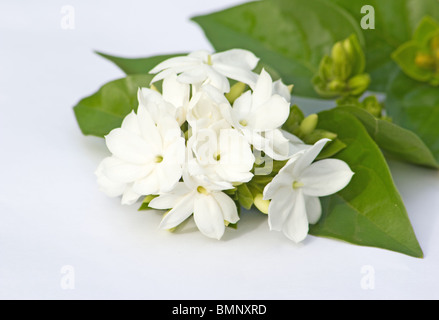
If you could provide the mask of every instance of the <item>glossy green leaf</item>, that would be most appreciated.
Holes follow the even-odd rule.
[[[112,62],[121,69],[124,73],[128,75],[137,74],[147,74],[157,65],[163,61],[170,58],[185,55],[183,54],[179,54],[161,55],[149,57],[135,58],[126,58],[114,56],[106,54],[99,52],[95,52],[100,56]]]
[[[253,203],[253,196],[248,187],[246,184],[242,184],[237,187],[237,189],[238,201],[241,206],[248,210],[252,207]]]
[[[355,173],[350,183],[346,188],[334,195],[322,199],[323,214],[319,222],[310,228],[310,233],[314,235],[335,238],[359,245],[377,247],[395,251],[416,257],[422,257],[423,255],[408,217],[405,207],[392,179],[388,166],[380,150],[359,120],[347,111],[336,109],[319,113],[319,128],[335,131],[341,141],[348,146],[337,154],[335,158],[345,161]]]
[[[397,67],[391,58],[391,54],[401,45],[411,39],[414,31],[418,24],[425,15],[430,15],[438,20],[439,16],[439,2],[436,0],[330,0],[351,14],[359,25],[366,13],[361,13],[361,9],[367,5],[373,7],[375,12],[375,29],[362,29],[366,44],[366,72],[370,73],[372,79],[370,90],[381,92],[385,91],[390,75]]]
[[[103,137],[115,128],[120,127],[125,116],[129,114],[132,110],[136,110],[138,105],[137,96],[138,87],[148,87],[152,77],[148,75],[134,75],[107,83],[103,86],[94,94],[81,100],[74,108],[75,115],[80,128],[84,135],[91,135]]]
[[[386,109],[395,124],[412,131],[417,134],[428,147],[436,160],[436,164],[439,160],[439,89],[423,83],[418,82],[409,78],[401,72],[397,72],[394,77],[387,93]]]
[[[343,106],[338,108],[353,114],[359,120],[360,120],[372,138],[385,153],[403,161],[411,163],[435,168],[439,168],[439,164],[428,147],[425,144],[415,133],[386,120],[378,119],[365,110],[358,107]]]
[[[328,1],[322,0],[305,1],[299,0],[266,0],[262,1],[252,2],[222,11],[207,15],[193,18],[202,28],[206,35],[217,51],[222,51],[234,48],[242,48],[252,51],[266,63],[279,71],[284,83],[295,84],[294,91],[296,95],[317,97],[310,79],[318,72],[319,64],[324,55],[329,53],[333,44],[338,41],[346,38],[356,33],[362,43],[363,41],[358,22],[343,10]]]

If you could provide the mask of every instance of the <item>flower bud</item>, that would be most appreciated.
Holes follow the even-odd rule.
[[[230,92],[229,92],[225,95],[228,101],[232,104],[233,104],[236,99],[242,95],[246,87],[246,84],[241,82],[237,82],[231,87]]]
[[[355,58],[355,50],[351,41],[351,38],[346,38],[342,43],[343,48],[345,52],[346,56],[348,60],[353,61]]]
[[[378,100],[376,96],[369,96],[364,99],[362,103],[364,109],[366,110],[374,116],[379,118],[382,114],[383,107],[379,101]]]
[[[264,200],[262,194],[257,194],[254,199],[254,204],[258,210],[265,214],[268,214],[268,210],[270,202],[269,200]]]
[[[342,42],[337,42],[332,49],[333,71],[333,76],[337,79],[343,80],[347,80],[350,76],[352,71],[352,63],[350,58],[344,48]]]
[[[370,76],[367,74],[362,74],[355,76],[348,81],[348,85],[350,95],[358,96],[365,92],[369,86],[371,81]]]
[[[345,82],[344,81],[336,80],[332,80],[328,85],[329,90],[333,92],[339,92],[344,90],[346,86]]]
[[[312,114],[308,116],[301,122],[299,129],[300,127],[300,131],[301,135],[305,136],[311,134],[315,129],[318,123],[318,115],[316,114]]]

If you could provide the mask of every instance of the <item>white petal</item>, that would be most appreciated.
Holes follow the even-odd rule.
[[[301,173],[300,182],[304,184],[302,188],[305,194],[311,196],[316,196],[321,197],[333,194],[341,190],[348,185],[353,175],[353,173],[345,162],[337,159],[327,159],[319,161],[312,164]]]
[[[223,75],[211,67],[207,68],[206,69],[206,74],[208,79],[205,84],[208,84],[216,88],[222,92],[224,93],[230,91],[230,84],[228,79]]]
[[[235,67],[220,63],[216,63],[212,66],[216,71],[228,78],[247,84],[250,88],[254,89],[255,87],[258,76],[257,74],[251,71]],[[225,91],[226,92],[230,92],[230,88],[229,86],[229,90]]]
[[[269,205],[268,215],[268,219],[270,230],[282,231],[282,230],[286,220],[290,214],[296,200],[297,194],[292,188],[286,187],[282,187],[277,190],[273,197]]]
[[[273,94],[277,94],[283,97],[287,102],[291,102],[291,93],[288,87],[281,81],[283,80],[278,80],[273,83]]]
[[[178,70],[174,73],[182,72],[181,71],[177,71],[182,69],[183,68],[192,67],[197,65],[201,63],[200,59],[199,59],[195,57],[184,56],[180,57],[174,57],[166,60],[160,63],[149,72],[153,74],[166,69],[173,69]]]
[[[272,181],[265,186],[263,193],[263,199],[266,200],[272,199],[277,193],[279,189],[284,188],[292,188],[293,179],[291,175],[287,172],[285,173],[279,173],[274,177]]]
[[[111,153],[120,159],[133,163],[138,164],[143,164],[151,160],[153,156],[150,150],[155,148],[152,145],[137,135],[125,130],[121,128],[118,128],[111,131],[105,138],[107,146]]]
[[[143,139],[148,142],[149,147],[151,148],[150,152],[155,153],[154,156],[160,154],[161,150],[162,140],[160,133],[156,126],[156,123],[151,116],[147,109],[139,105],[137,112],[139,123],[139,127],[142,134]],[[159,115],[156,116],[159,118]]]
[[[237,125],[240,121],[245,120],[247,123],[250,116],[252,108],[252,98],[251,91],[247,91],[235,100],[231,113],[234,121]]]
[[[158,194],[160,190],[160,180],[155,170],[153,170],[149,175],[141,179],[136,180],[133,185],[133,190],[138,193],[144,195],[151,195]]]
[[[126,131],[128,131],[134,134],[139,136],[141,135],[137,117],[133,110],[132,112],[125,117],[122,123],[121,128]]]
[[[194,211],[194,203],[196,195],[192,192],[182,197],[174,206],[173,209],[168,212],[164,217],[161,222],[159,227],[162,229],[170,229],[176,227],[189,217]]]
[[[140,165],[129,163],[123,160],[119,159],[115,157],[109,157],[104,160],[103,167],[103,174],[111,180],[115,182],[124,183],[129,183],[142,178],[148,175],[154,168],[153,164],[146,164]]]
[[[292,172],[294,177],[299,177],[303,171],[304,170],[309,166],[311,165],[311,164],[319,154],[328,141],[331,141],[328,139],[322,139],[317,142],[310,148],[305,151],[297,160],[295,164]]]
[[[184,72],[179,75],[177,79],[181,82],[183,83],[190,84],[200,84],[205,81],[207,77],[207,73],[206,70],[207,66],[201,65],[202,66],[197,66],[197,67],[190,70]]]
[[[206,236],[211,238],[220,239],[224,233],[225,229],[224,219],[221,208],[213,196],[207,195],[198,194],[195,201],[194,208],[194,216],[195,222],[199,230]]]
[[[159,181],[160,186],[159,191],[160,193],[164,192],[168,192],[172,190],[181,178],[182,174],[182,168],[180,164],[174,163],[172,162],[168,164],[166,163],[162,163],[157,166],[156,170]]]
[[[239,221],[240,217],[239,219],[237,208],[236,205],[232,199],[224,193],[222,192],[213,192],[212,195],[214,197],[221,209],[223,217],[223,220],[227,221],[231,223],[235,223]]]
[[[220,151],[220,164],[225,165],[233,166],[235,165],[244,167],[246,171],[250,171],[252,169],[255,159],[254,155],[248,142],[239,132],[233,129],[224,129],[220,131],[219,142],[219,146],[218,150]]]
[[[141,196],[141,195],[133,191],[131,186],[127,186],[126,190],[125,190],[121,200],[121,204],[124,205],[130,205],[135,203]]]
[[[256,86],[253,93],[253,107],[257,107],[263,104],[269,100],[272,96],[273,87],[272,80],[271,76],[263,69],[257,81]]]
[[[181,82],[177,81],[177,76],[178,75],[174,74],[164,79],[162,87],[163,89],[162,95],[164,100],[170,103],[176,108],[186,105],[189,101],[190,86]]]
[[[258,131],[266,131],[276,129],[283,125],[288,118],[290,110],[289,109],[289,103],[285,99],[278,95],[274,95],[261,104],[256,107],[253,107],[251,115],[248,120],[251,127]]]
[[[309,229],[309,225],[307,217],[305,202],[304,195],[298,190],[294,205],[283,226],[282,230],[285,235],[294,242],[298,243],[304,240],[308,233]]]
[[[183,197],[190,193],[191,191],[184,182],[179,182],[171,192],[163,194],[155,198],[149,203],[149,207],[156,209],[171,209],[175,207],[179,201],[183,199]]]
[[[321,216],[322,212],[322,209],[320,199],[317,197],[308,196],[304,196],[305,200],[305,204],[308,222],[310,224],[316,224],[319,220]]]
[[[259,59],[251,52],[246,50],[240,49],[232,49],[230,50],[213,54],[212,57],[212,62],[215,66],[218,63],[241,69],[248,70],[252,70],[258,65]]]
[[[110,179],[104,174],[104,170],[105,164],[108,160],[106,160],[110,158],[105,158],[99,165],[95,172],[96,178],[97,176],[97,182],[100,190],[110,197],[116,197],[122,195],[126,188],[126,183],[124,183],[116,182]]]

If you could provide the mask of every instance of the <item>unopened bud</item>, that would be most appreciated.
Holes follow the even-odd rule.
[[[351,61],[353,61],[355,58],[355,50],[352,44],[351,39],[352,38],[346,38],[342,43],[343,48],[345,52],[346,58],[347,59]]]
[[[338,80],[332,80],[328,85],[329,90],[333,92],[340,92],[344,90],[346,86],[345,82]]]
[[[233,104],[236,99],[242,95],[246,87],[246,84],[241,82],[238,82],[232,86],[229,92],[225,95],[228,101],[232,104]]]
[[[415,59],[415,64],[419,67],[423,69],[432,70],[435,68],[435,60],[433,56],[429,54],[418,52]]]
[[[268,212],[270,201],[268,200],[264,200],[262,194],[257,194],[254,199],[254,204],[258,210],[265,214],[268,214]]]
[[[365,98],[362,103],[365,109],[374,116],[377,117],[381,117],[383,107],[375,96],[370,96],[366,98]]]
[[[345,50],[344,50],[342,42],[337,42],[337,44],[336,42],[332,48],[331,55],[331,56],[335,64],[336,63],[341,63],[345,62],[347,58]]]
[[[303,136],[309,135],[310,134],[314,131],[317,126],[318,122],[318,115],[316,114],[312,114],[308,116],[301,122],[300,127],[300,131]]]
[[[327,56],[325,56],[322,60],[319,67],[319,75],[321,79],[325,82],[330,81],[333,77],[333,73],[332,75],[333,69],[333,62],[331,57]]]
[[[350,96],[351,95],[358,96],[365,92],[369,86],[371,81],[370,76],[367,74],[363,74],[355,76],[348,81],[348,87]]]

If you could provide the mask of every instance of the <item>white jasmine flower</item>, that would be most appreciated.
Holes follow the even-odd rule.
[[[300,242],[307,236],[309,228],[309,224],[316,224],[320,218],[322,210],[319,197],[327,196],[337,192],[347,186],[352,177],[353,173],[345,162],[335,159],[329,159],[313,162],[329,139],[322,139],[315,144],[312,148],[300,152],[293,156],[274,178],[265,188],[263,194],[264,200],[271,200],[268,211],[269,219],[269,225],[271,230],[282,231],[287,237],[295,242]]]
[[[237,131],[229,127],[226,121],[222,120],[208,128],[196,132],[188,141],[188,158],[189,160],[188,169],[191,175],[203,175],[207,177],[213,182],[225,182],[229,183],[229,188],[233,188],[233,183],[242,183],[250,181],[253,176],[251,172],[255,159],[250,146],[245,138]]]
[[[112,165],[112,157],[107,157],[101,162],[95,172],[95,174],[97,177],[97,181],[100,190],[110,197],[117,197],[122,196],[121,203],[125,205],[130,205],[136,202],[141,196],[141,195],[137,193],[132,190],[132,184],[118,182],[110,180],[105,174],[107,164],[108,165]]]
[[[221,187],[210,184],[207,180],[203,180],[184,174],[184,182],[179,182],[175,188],[169,193],[162,194],[150,202],[149,207],[157,209],[171,209],[164,217],[161,222],[160,228],[165,229],[170,229],[177,226],[193,214],[195,222],[199,230],[206,236],[211,238],[220,239],[225,231],[225,224],[230,223],[236,223],[239,219],[237,208],[233,200],[222,191]]]
[[[190,101],[187,110],[187,120],[192,129],[193,134],[198,130],[206,129],[211,126],[223,121],[224,117],[221,110],[224,104],[230,108],[230,105],[224,94],[214,87],[210,85],[203,85],[194,95]]]
[[[181,136],[181,131],[177,122],[174,118],[165,113],[161,115],[154,121],[151,115],[141,103],[136,113],[132,112],[124,119],[121,128],[114,129],[105,137],[107,146],[113,156],[104,160],[98,171],[98,181],[103,189],[114,195],[120,193],[125,195],[124,203],[130,203],[136,195],[149,195],[169,191],[175,186],[181,177],[185,153],[185,140]]]
[[[245,83],[251,86],[255,83],[256,76],[252,71],[256,66],[259,60],[254,54],[248,51],[240,49],[234,49],[223,52],[212,54],[202,50],[191,53],[187,56],[171,58],[162,62],[150,71],[150,73],[159,73],[153,78],[152,83],[161,80],[174,73],[179,74],[178,78],[179,82],[201,86],[202,84],[209,83],[224,92],[230,92],[229,78]]]
[[[180,126],[186,121],[186,115],[189,102],[190,90],[190,86],[179,82],[175,73],[171,75],[164,79],[162,87],[162,94],[154,90],[147,88],[141,88],[138,92],[138,97],[139,103],[147,109],[155,122],[164,114],[172,115],[177,121]]]
[[[223,108],[224,115],[234,128],[241,132],[256,150],[263,151],[272,158],[276,160],[285,160],[290,156],[289,151],[289,142],[279,129],[285,122],[289,116],[290,108],[290,104],[285,98],[278,94],[273,92],[273,83],[269,74],[263,69],[258,79],[253,93],[249,90],[234,101],[233,108]]]

